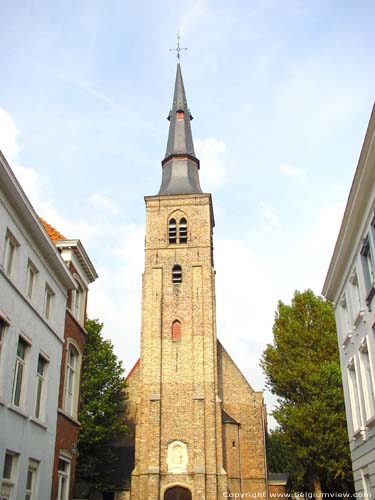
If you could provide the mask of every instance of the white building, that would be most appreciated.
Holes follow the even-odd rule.
[[[350,192],[342,223],[322,293],[334,302],[348,426],[348,430],[356,492],[375,496],[375,336],[375,149],[375,106],[374,106]]]
[[[65,320],[67,291],[75,287],[72,275],[43,228],[35,212],[2,154],[0,152],[0,499],[25,500],[49,500],[51,493],[52,472],[54,457],[60,373]]]

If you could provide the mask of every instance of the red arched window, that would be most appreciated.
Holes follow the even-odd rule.
[[[175,320],[172,325],[172,340],[181,340],[181,325],[180,321],[176,320]]]

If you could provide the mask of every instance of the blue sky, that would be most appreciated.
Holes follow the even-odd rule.
[[[143,262],[144,219],[144,196],[158,193],[168,130],[166,117],[171,106],[176,60],[169,48],[175,46],[177,28],[188,51],[182,53],[182,68],[188,100],[194,119],[192,125],[197,154],[201,161],[201,183],[204,190],[213,193],[215,216],[215,262],[217,276],[218,335],[256,390],[262,389],[265,383],[257,360],[272,337],[272,324],[278,298],[289,302],[295,289],[309,288],[320,294],[374,100],[375,78],[374,1],[221,1],[205,0],[178,2],[166,1],[1,1],[0,146],[39,213],[68,237],[81,239],[100,274],[90,293],[89,314],[105,322],[104,334],[112,341],[128,372],[138,356],[140,313],[140,287]]]

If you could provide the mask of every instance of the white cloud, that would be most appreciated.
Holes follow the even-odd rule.
[[[255,230],[257,233],[261,232],[265,232],[270,233],[274,235],[280,232],[280,221],[277,213],[274,207],[271,204],[261,203],[259,211],[257,215],[257,220],[258,224]]]
[[[312,288],[315,293],[321,293],[323,285],[338,234],[345,207],[345,203],[338,203],[321,208],[317,210],[317,215],[312,225],[305,230],[298,238],[296,242],[296,275],[295,282],[298,287],[302,288],[299,283],[304,283],[303,288]]]
[[[210,138],[203,140],[195,140],[195,146],[197,155],[200,160],[201,166],[200,174],[202,189],[205,192],[217,190],[222,184],[225,178],[225,169],[223,164],[226,147],[225,143],[223,141]]]
[[[280,173],[293,180],[295,180],[300,181],[305,179],[305,172],[302,170],[298,168],[286,163],[282,163],[279,168]]]
[[[8,161],[11,162],[17,155],[21,149],[17,142],[17,136],[20,132],[11,117],[6,111],[0,108],[0,149]]]
[[[89,197],[88,201],[93,205],[98,208],[103,209],[109,213],[113,215],[118,215],[119,211],[118,207],[108,198],[102,194],[96,193]]]

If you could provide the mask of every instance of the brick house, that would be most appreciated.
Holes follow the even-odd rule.
[[[73,498],[78,433],[80,425],[78,419],[82,358],[86,336],[84,325],[86,317],[88,286],[97,278],[97,274],[83,246],[79,240],[68,240],[45,221],[41,219],[42,224],[65,262],[75,282],[76,288],[68,293],[65,319],[64,344],[61,363],[56,436],[51,496],[51,500],[69,500]]]

